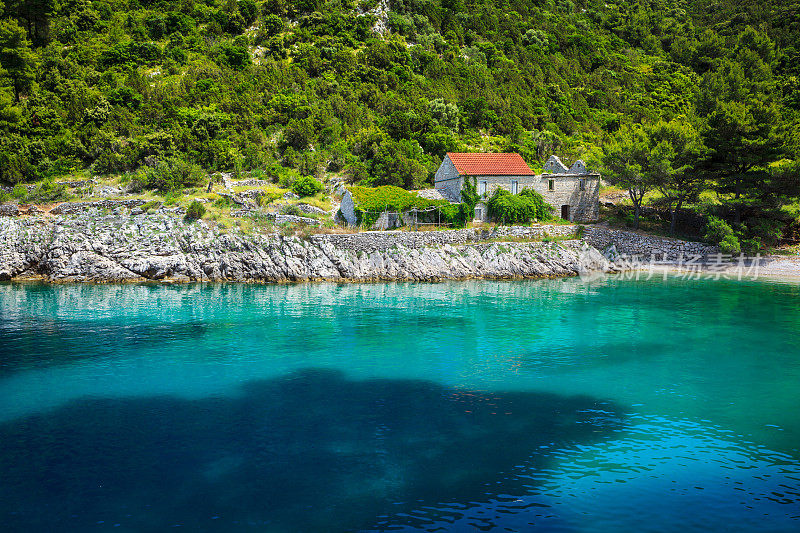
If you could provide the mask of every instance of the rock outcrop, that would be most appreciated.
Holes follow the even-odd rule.
[[[428,281],[475,278],[504,279],[570,276],[609,268],[609,263],[596,249],[578,240],[554,242],[479,242],[456,244],[402,243],[378,247],[369,251],[350,245],[356,241],[318,234],[309,239],[275,234],[248,235],[232,231],[225,233],[212,229],[203,222],[188,223],[177,217],[161,214],[129,216],[95,214],[57,217],[0,218],[0,279],[44,279],[50,281],[122,282],[147,280],[273,282],[319,280],[352,281],[407,280]]]
[[[10,203],[6,204],[0,204],[0,216],[19,216],[20,212],[18,205]]]

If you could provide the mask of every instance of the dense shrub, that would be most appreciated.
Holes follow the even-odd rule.
[[[503,224],[526,224],[536,220],[546,220],[550,218],[551,208],[537,192],[526,188],[517,196],[504,189],[498,188],[487,202],[490,217]]]
[[[535,218],[541,221],[551,220],[554,208],[544,200],[544,199],[535,189],[524,188],[519,194],[520,198],[525,198],[527,201],[535,206],[536,216]]]
[[[349,189],[358,208],[370,211],[384,211],[388,210],[400,212],[408,210],[415,207],[419,209],[445,203],[444,201],[429,200],[421,197],[418,195],[396,186],[387,185],[376,187],[368,187],[354,186]]]
[[[140,183],[143,177],[144,184],[147,188],[167,192],[186,187],[195,187],[202,184],[206,176],[205,172],[197,165],[175,158],[169,158],[158,162],[154,167],[145,169],[143,174],[138,174],[131,180],[130,191],[132,183]]]
[[[296,205],[287,205],[281,208],[281,213],[286,215],[301,216],[307,216],[305,212],[304,212]]]
[[[292,185],[292,189],[294,193],[301,197],[305,197],[312,196],[323,190],[323,185],[316,179],[310,176],[305,176],[297,179]]]
[[[402,213],[415,208],[421,210],[434,207],[439,209],[432,211],[432,216],[437,221],[449,224],[458,224],[460,220],[459,216],[461,212],[460,205],[454,205],[444,200],[432,200],[421,197],[417,194],[395,186],[365,187],[355,186],[349,188],[355,204],[355,211],[360,224],[369,227],[376,221],[382,212],[386,211]]]
[[[271,37],[276,35],[282,32],[285,28],[285,24],[282,18],[278,16],[273,14],[268,14],[262,21],[262,30],[267,37]]]
[[[68,192],[65,186],[57,183],[51,179],[48,179],[43,181],[40,185],[28,194],[26,198],[27,202],[46,203],[69,200],[71,196]]]
[[[162,203],[156,200],[152,200],[147,202],[140,207],[144,212],[149,213],[155,212],[159,208],[161,207]]]
[[[413,209],[430,210],[423,213],[418,213],[416,220],[420,222],[434,222],[459,226],[464,226],[468,220],[472,219],[475,204],[452,204],[445,200],[431,200],[424,198],[413,192],[390,185],[385,185],[378,187],[348,187],[352,195],[359,224],[368,227],[375,223],[382,212],[387,211],[402,213]]]
[[[194,200],[187,208],[185,218],[188,220],[196,220],[201,218],[206,213],[206,209],[203,204],[196,200]]]
[[[747,226],[742,226],[738,235],[741,245],[742,251],[749,254],[754,254],[759,252],[764,248],[768,249],[777,246],[783,238],[784,223],[779,220],[775,220],[764,218],[754,218],[747,221]]]
[[[116,44],[102,52],[100,59],[101,65],[106,68],[127,63],[136,64],[141,64],[155,61],[159,59],[162,53],[160,48],[157,44],[150,42],[139,42],[131,41]]]
[[[16,184],[13,188],[11,192],[12,197],[18,200],[23,200],[28,193],[27,187],[22,184]]]
[[[219,53],[218,58],[221,63],[235,70],[241,70],[252,63],[246,47],[226,43],[219,46]]]
[[[183,191],[179,189],[175,189],[167,192],[165,196],[164,195],[164,199],[163,206],[173,206],[178,205],[180,200],[183,196]]]
[[[69,200],[72,197],[65,186],[57,183],[51,179],[46,179],[40,183],[37,187],[29,191],[27,187],[21,184],[17,184],[7,196],[23,203],[49,203]]]
[[[705,239],[710,243],[718,245],[722,253],[735,255],[741,253],[741,248],[739,240],[734,230],[728,223],[721,219],[713,216],[707,219]]]

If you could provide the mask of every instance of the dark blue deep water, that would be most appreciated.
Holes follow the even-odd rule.
[[[800,284],[714,280],[610,280],[576,280],[423,284],[110,286],[0,284],[0,530],[7,532],[154,532],[527,531],[600,532],[800,531]]]

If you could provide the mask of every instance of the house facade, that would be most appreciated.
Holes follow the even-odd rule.
[[[555,214],[566,220],[577,222],[595,222],[599,217],[599,195],[600,175],[587,170],[583,161],[578,160],[568,169],[557,156],[551,156],[544,165],[542,174],[534,174],[519,154],[447,153],[435,176],[434,186],[445,197],[458,202],[467,179],[474,180],[478,194],[486,200],[500,187],[516,195],[524,188],[533,188],[555,209]],[[475,206],[475,221],[489,221],[487,205],[482,201]]]

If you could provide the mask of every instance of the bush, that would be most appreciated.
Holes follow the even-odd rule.
[[[103,51],[100,56],[100,62],[103,67],[107,68],[128,63],[135,64],[143,64],[156,61],[160,58],[162,53],[160,48],[156,43],[148,42],[131,42],[118,43],[110,48]]]
[[[741,248],[739,240],[732,227],[726,222],[719,218],[710,216],[706,224],[706,230],[705,239],[709,242],[719,246],[721,253],[735,255],[741,253]]]
[[[305,176],[297,179],[292,185],[292,189],[294,193],[301,197],[305,197],[312,196],[323,190],[323,185],[316,179],[310,176]]]
[[[11,194],[12,197],[18,200],[24,199],[28,195],[28,191],[25,185],[21,184],[16,184],[13,188]]]
[[[227,43],[225,43],[219,46],[218,61],[234,70],[242,70],[251,64],[250,56],[247,49],[243,46],[237,46]]]
[[[185,217],[188,220],[196,220],[201,218],[207,212],[203,204],[196,200],[195,200],[188,206]]]
[[[46,203],[69,200],[71,196],[64,185],[59,184],[52,180],[50,179],[44,181],[35,189],[28,194],[26,200],[30,202]]]
[[[748,252],[757,252],[762,246],[769,248],[777,246],[783,238],[784,225],[783,221],[765,218],[756,218],[748,221],[749,233],[751,236],[751,240],[759,242],[757,246],[746,246],[742,240],[743,248]]]
[[[132,193],[139,193],[143,191],[148,188],[148,178],[147,173],[144,169],[140,169],[129,178],[126,188],[127,192]]]
[[[764,246],[760,237],[754,236],[756,237],[746,238],[742,237],[740,240],[741,251],[747,254],[755,254],[759,253]]]
[[[266,37],[272,37],[282,32],[285,28],[285,24],[282,18],[274,14],[270,14],[265,16],[261,23],[262,31]]]
[[[301,216],[302,217],[307,216],[305,212],[304,212],[296,205],[287,205],[282,208],[281,211],[282,214],[287,215]]]
[[[46,179],[30,192],[25,185],[19,184],[15,185],[11,192],[8,196],[23,203],[49,203],[69,200],[72,197],[65,186],[57,183],[51,179]]]
[[[490,216],[499,222],[506,224],[526,224],[536,219],[545,220],[550,218],[551,209],[540,195],[533,190],[525,189],[517,196],[504,189],[498,188],[487,202]]]
[[[536,216],[534,217],[538,220],[543,221],[551,220],[554,209],[551,205],[547,203],[541,195],[533,189],[524,188],[519,194],[520,198],[525,198],[529,202],[535,206]]]
[[[277,184],[279,188],[287,189],[291,189],[293,184],[299,178],[297,171],[293,168],[288,168],[277,164],[273,164],[265,170],[270,180]]]
[[[180,190],[171,190],[164,196],[164,200],[163,205],[166,206],[174,206],[178,204],[183,195]]]
[[[202,185],[206,176],[205,172],[197,165],[175,158],[171,158],[158,161],[154,167],[148,168],[144,171],[144,178],[147,188],[167,192],[186,187],[194,187]],[[131,185],[140,178],[138,174],[131,180]]]

